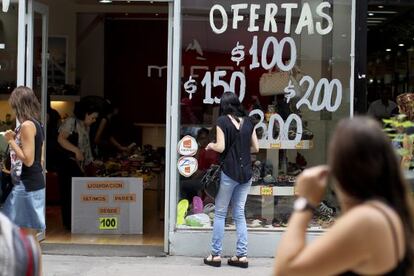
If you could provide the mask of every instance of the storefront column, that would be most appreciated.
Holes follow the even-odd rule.
[[[176,167],[176,163],[178,158],[177,153],[176,143],[179,131],[179,113],[181,74],[181,0],[175,0],[173,10],[173,41],[172,43],[173,47],[172,70],[172,91],[171,104],[169,108],[170,112],[170,116],[167,121],[167,129],[170,122],[170,131],[169,158],[169,162],[166,162],[170,168],[170,177],[168,181],[169,202],[169,211],[168,216],[166,219],[166,226],[168,223],[168,232],[169,230],[168,239],[170,243],[172,243],[171,238],[174,233],[176,217],[176,206],[178,191],[178,176]]]

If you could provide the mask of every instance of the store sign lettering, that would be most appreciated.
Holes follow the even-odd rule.
[[[107,202],[108,200],[108,196],[104,195],[82,195],[81,198],[82,201],[85,202]]]
[[[280,7],[273,3],[269,3],[265,5],[255,4],[235,4],[231,5],[232,15],[232,29],[238,30],[238,23],[244,21],[245,17],[239,13],[244,10],[249,11],[249,26],[247,30],[249,32],[257,32],[261,29],[266,32],[278,33],[278,25],[277,27],[276,17],[279,12],[285,14],[284,27],[284,34],[291,34],[292,14],[293,10],[298,9],[299,5],[296,3],[285,3],[280,5]],[[331,4],[328,2],[321,2],[313,12],[308,2],[302,4],[299,21],[294,31],[297,34],[302,34],[305,28],[309,35],[314,34],[316,28],[316,32],[321,35],[325,35],[331,32],[333,28],[333,22],[332,17],[324,11],[331,8]],[[222,34],[227,31],[228,27],[229,17],[224,7],[219,4],[215,4],[210,11],[210,26],[214,33],[218,34]],[[259,18],[259,11],[265,11],[265,17],[263,26],[258,26],[257,21]],[[322,18],[327,22],[326,27],[323,27],[322,21],[314,23],[314,14]]]
[[[333,20],[329,13],[332,7],[329,2],[323,2],[313,8],[306,2],[300,6],[296,3],[284,3],[279,6],[273,3],[264,4],[234,4],[228,7],[218,4],[211,7],[209,21],[212,32],[222,36],[229,28],[236,30],[241,26],[240,22],[248,21],[247,31],[251,33],[262,31],[272,33],[279,33],[303,35],[326,35],[333,31]],[[252,61],[249,65],[250,70],[260,69],[265,70],[272,70],[276,68],[280,73],[289,76],[297,66],[298,53],[296,44],[294,39],[290,37],[279,39],[274,36],[269,36],[260,42],[258,35],[253,35],[250,45],[243,45],[237,40],[229,58],[235,63],[237,69],[206,71],[199,82],[204,90],[203,104],[220,104],[220,98],[212,95],[213,88],[220,88],[223,92],[232,92],[238,94],[240,102],[245,99],[246,83],[245,67],[240,65],[247,59]],[[329,112],[336,112],[342,103],[343,93],[343,86],[339,79],[329,80],[325,78],[315,81],[311,76],[305,75],[299,80],[293,81],[290,77],[286,82],[286,87],[280,91],[284,93],[286,102],[289,103],[292,98],[298,98],[296,109],[306,106],[309,110],[317,112],[325,110]],[[265,116],[261,110],[253,110],[249,115],[256,115],[261,119],[255,128],[262,128],[264,133],[260,141],[275,144],[285,141],[290,141],[299,144],[302,138],[302,120],[298,115],[292,114],[284,121],[279,114],[270,115],[268,125],[265,121]],[[197,89],[199,75],[191,71],[190,77],[184,84],[184,91],[188,93],[191,100]],[[294,31],[292,27],[292,15],[294,11],[300,8],[300,16]],[[294,122],[296,126],[296,134],[294,138],[289,139],[288,131]],[[273,129],[276,122],[280,130],[278,136],[274,138]],[[258,25],[259,14],[264,14],[263,25]],[[282,55],[290,51],[290,57],[285,61]],[[284,21],[283,30],[279,28],[278,23]],[[230,75],[230,82],[225,82],[226,75]],[[322,18],[317,23],[313,20],[317,17]],[[230,15],[225,11],[232,10]],[[277,16],[284,16],[284,19]],[[247,13],[248,17],[243,15]]]
[[[87,189],[92,190],[105,190],[118,189],[122,189],[124,188],[124,184],[121,182],[94,182],[92,183],[86,183],[86,185]]]
[[[113,201],[116,202],[136,202],[136,194],[121,194],[117,195],[113,195]]]
[[[107,214],[114,215],[114,214],[119,215],[120,213],[120,208],[98,208],[98,213],[104,215],[109,215]]]

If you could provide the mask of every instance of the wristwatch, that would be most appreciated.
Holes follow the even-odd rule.
[[[295,211],[299,211],[300,212],[309,210],[313,212],[313,213],[316,212],[316,207],[310,203],[309,202],[305,197],[300,197],[295,200],[293,208]]]

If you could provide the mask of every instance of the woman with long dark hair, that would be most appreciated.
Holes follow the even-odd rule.
[[[293,212],[286,232],[277,251],[275,267],[275,275],[408,275],[413,275],[414,249],[414,232],[412,200],[390,141],[383,132],[378,123],[366,116],[343,120],[339,123],[330,143],[329,150],[329,166],[319,166],[304,171],[299,177],[296,184],[296,190],[299,197],[295,202]],[[328,174],[331,175],[343,214],[329,231],[308,245],[305,241],[307,226],[313,215],[312,211],[320,202],[325,192]]]
[[[10,218],[10,220],[23,229],[29,234],[36,235],[36,233],[45,229],[45,182],[43,174],[42,159],[42,152],[44,137],[44,129],[39,121],[40,113],[40,103],[31,89],[26,87],[20,86],[13,91],[9,99],[9,104],[15,113],[20,124],[14,131],[10,130],[6,131],[5,138],[9,145],[11,161],[11,178],[14,185],[12,190],[7,199],[3,208],[3,213]]]
[[[62,212],[62,218],[65,228],[69,230],[71,229],[71,211],[72,177],[80,177],[85,176],[85,168],[92,163],[93,157],[90,143],[89,130],[90,126],[95,122],[99,114],[97,105],[82,100],[75,105],[74,116],[65,120],[59,130],[58,142],[62,149],[60,159],[60,164],[58,170]]]
[[[222,242],[224,234],[224,228],[227,211],[230,201],[232,202],[232,209],[237,231],[237,246],[236,255],[228,260],[229,265],[248,268],[247,253],[247,229],[244,209],[247,197],[251,184],[252,170],[250,153],[259,151],[258,142],[253,124],[246,114],[238,98],[234,93],[227,92],[221,97],[220,112],[221,116],[217,119],[216,136],[216,142],[207,144],[206,150],[213,150],[220,153],[220,161],[224,163],[221,174],[220,187],[219,191],[215,199],[215,210],[213,234],[211,248],[211,254],[203,260],[205,264],[217,267],[221,265]]]

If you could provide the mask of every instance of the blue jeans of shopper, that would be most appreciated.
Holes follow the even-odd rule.
[[[251,184],[251,180],[246,183],[240,184],[230,178],[222,172],[221,177],[220,189],[215,200],[215,211],[212,244],[212,255],[221,255],[222,249],[222,243],[224,235],[225,220],[226,218],[228,207],[231,200],[232,203],[232,212],[234,221],[235,221],[237,233],[237,245],[236,256],[247,256],[247,229],[245,215],[245,205]]]

